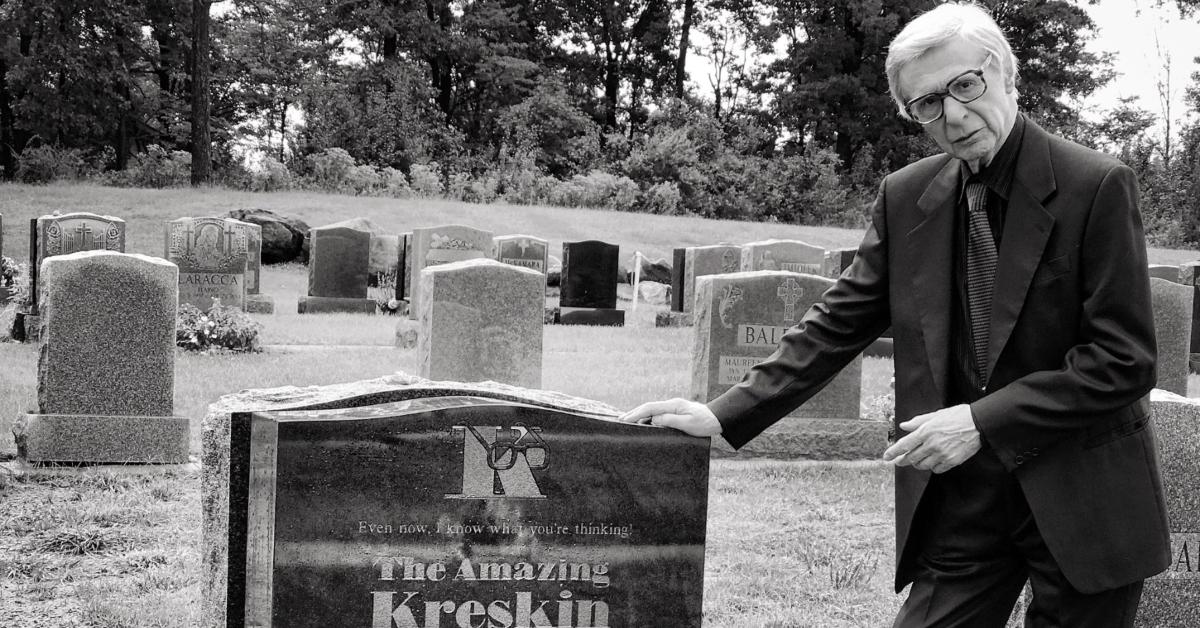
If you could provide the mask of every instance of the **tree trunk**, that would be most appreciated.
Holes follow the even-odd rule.
[[[285,159],[286,137],[286,114],[291,104],[285,99],[282,103],[280,115],[280,141],[279,160],[282,164]]]
[[[682,99],[684,94],[684,83],[686,75],[686,58],[689,45],[689,41],[690,27],[693,19],[695,0],[685,0],[684,5],[684,11],[682,21],[678,56],[675,69],[675,98]]]
[[[191,90],[191,182],[193,186],[203,185],[210,181],[212,168],[210,122],[210,91],[209,87],[211,70],[210,51],[210,14],[211,0],[192,0],[193,20],[193,56]]]

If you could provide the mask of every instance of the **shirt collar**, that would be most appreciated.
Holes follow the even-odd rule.
[[[960,192],[964,191],[967,180],[977,181],[984,184],[1003,199],[1007,200],[1009,195],[1015,167],[1016,156],[1019,151],[1025,127],[1025,117],[1022,113],[1018,112],[1012,128],[1006,140],[989,164],[981,169],[979,173],[973,174],[965,161],[960,161]]]

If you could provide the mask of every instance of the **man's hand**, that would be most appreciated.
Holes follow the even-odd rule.
[[[957,466],[973,456],[982,446],[980,435],[975,425],[968,405],[963,404],[914,417],[898,426],[911,433],[900,439],[884,452],[883,459],[899,466],[912,466],[917,469],[941,473]]]
[[[680,398],[645,403],[622,415],[617,419],[623,422],[647,424],[674,428],[693,436],[707,437],[719,435],[722,431],[722,425],[705,404]]]

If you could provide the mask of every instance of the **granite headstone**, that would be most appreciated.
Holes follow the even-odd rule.
[[[684,312],[692,312],[694,307],[696,278],[716,274],[726,274],[739,272],[742,252],[742,247],[733,245],[712,245],[714,246],[690,247],[685,252],[685,274],[683,285],[684,292],[682,305]]]
[[[752,367],[775,351],[784,333],[799,322],[808,310],[834,282],[826,278],[783,271],[756,271],[708,276],[698,279],[693,341],[691,399],[702,402],[710,401],[742,380]],[[798,458],[872,458],[881,454],[886,444],[888,423],[860,419],[862,357],[856,357],[816,395],[740,450],[744,455],[763,455]],[[718,443],[725,452],[731,451],[722,442]]]
[[[86,251],[47,258],[43,265],[41,332],[42,344],[38,368],[38,411],[20,418],[15,429],[18,453],[28,461],[119,462],[186,462],[188,453],[188,419],[172,416],[178,274],[177,266],[160,258],[103,251]]]
[[[244,308],[247,312],[265,314],[274,314],[274,301],[272,296],[261,293],[262,249],[262,227],[257,224],[245,222],[248,246],[248,251],[246,275],[246,290]]]
[[[1158,278],[1176,283],[1181,283],[1180,278],[1180,268],[1177,266],[1158,264],[1148,264],[1148,270],[1149,276],[1153,278]]]
[[[599,241],[564,242],[563,249],[559,321],[564,324],[606,325],[619,326],[624,325],[624,311],[616,308],[619,246]]]
[[[516,266],[490,259],[475,259],[430,267],[423,270],[420,279],[419,346],[420,376],[432,379],[469,382],[492,381],[532,388],[541,387],[543,322],[545,275],[531,268]]]
[[[852,263],[857,252],[857,248],[845,248],[841,249],[833,249],[826,252],[822,275],[832,279],[837,279]]]
[[[1192,292],[1192,320],[1190,350],[1190,361],[1193,366],[1192,371],[1200,372],[1200,261],[1193,261],[1179,265],[1179,279],[1182,284],[1190,288]]]
[[[28,312],[35,316],[38,310],[40,266],[43,260],[50,257],[82,251],[101,250],[125,252],[126,224],[122,219],[88,212],[73,212],[64,214],[45,215],[31,220],[31,240],[29,269],[30,277],[30,302]]]
[[[740,267],[741,272],[767,270],[786,271],[816,275],[821,275],[825,262],[826,249],[796,240],[774,239],[748,243],[742,246],[742,257]]]
[[[509,625],[562,625],[559,602],[571,602],[572,614],[608,612],[609,622],[593,621],[592,626],[699,626],[708,449],[707,439],[594,419],[594,414],[617,415],[609,406],[560,394],[499,385],[431,382],[400,373],[376,380],[334,386],[243,391],[213,403],[205,419],[202,488],[203,627],[245,626],[247,607],[268,624],[276,611],[292,613],[281,625],[374,625],[377,616],[389,628],[410,609],[417,627],[429,601],[451,601],[468,616],[477,608],[466,601],[486,599],[475,625],[495,607],[495,625],[504,625],[502,608],[510,613]],[[509,562],[514,574],[529,572],[517,562],[592,564],[592,581],[568,576],[554,581],[486,579],[467,580],[463,568],[466,557],[477,577],[483,564]],[[249,412],[273,410],[331,410],[458,395],[487,399],[420,401],[383,410],[366,409],[361,419],[351,414],[253,419]],[[405,556],[413,571],[417,562],[447,570],[445,581],[405,579]],[[526,624],[512,623],[524,609],[522,591],[533,601]],[[274,544],[264,541],[274,512]],[[600,563],[608,586],[595,586]],[[487,573],[509,573],[500,565],[487,567]],[[278,442],[274,456],[260,443]],[[493,450],[492,465],[478,453]],[[268,563],[261,552],[278,548]],[[457,619],[446,614],[443,627]],[[479,445],[472,428],[488,446]]]
[[[344,312],[375,313],[376,303],[368,297],[368,274],[371,236],[370,232],[349,227],[334,226],[313,228],[310,233],[311,244],[309,266],[308,296],[298,299],[298,313]]]
[[[1188,363],[1191,341],[1193,310],[1193,288],[1155,277],[1150,279],[1155,330],[1158,350],[1156,387],[1186,396],[1189,371]]]
[[[1196,625],[1196,611],[1200,606],[1200,494],[1196,490],[1200,483],[1200,400],[1186,398],[1156,389],[1151,395],[1152,423],[1157,438],[1161,472],[1171,537],[1171,563],[1167,570],[1145,581],[1142,597],[1135,623],[1139,628],[1188,628]]]
[[[450,224],[426,228],[414,228],[411,240],[411,255],[406,255],[406,264],[410,265],[407,279],[409,283],[410,317],[414,319],[419,308],[419,296],[416,289],[419,284],[420,272],[426,267],[458,261],[488,257],[491,251],[494,233],[467,226]]]
[[[683,286],[685,274],[686,258],[686,248],[674,248],[672,254],[671,291],[671,300],[670,311],[675,312],[683,312],[683,307],[684,290]]]
[[[246,279],[249,260],[249,224],[228,218],[210,217],[184,217],[165,223],[165,258],[179,266],[179,305],[190,304],[204,311],[213,306],[213,299],[218,299],[222,305],[242,308],[247,287]]]
[[[498,236],[494,237],[491,258],[507,264],[533,269],[545,275],[548,269],[548,242],[544,239],[528,235],[515,234]]]

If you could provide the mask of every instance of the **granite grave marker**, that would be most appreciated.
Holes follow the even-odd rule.
[[[682,304],[684,312],[692,312],[694,307],[696,278],[716,274],[726,274],[739,272],[741,261],[742,249],[739,245],[718,245],[686,248],[685,257],[685,274],[683,284],[684,295]]]
[[[430,379],[467,382],[492,381],[532,388],[541,387],[543,322],[545,275],[532,268],[516,266],[490,259],[475,259],[430,267],[423,270],[420,277],[419,347],[420,375]]]
[[[710,401],[742,380],[752,367],[775,351],[784,333],[799,322],[808,310],[834,282],[827,278],[781,271],[756,271],[702,277],[698,279],[694,330],[690,398],[702,402]],[[885,449],[888,425],[884,422],[860,420],[861,376],[861,357],[856,357],[819,393],[742,449],[748,455],[819,458],[874,458]],[[730,451],[722,441],[718,443],[724,451]]]
[[[742,245],[742,255],[740,270],[744,272],[766,270],[788,271],[816,275],[821,275],[825,262],[826,249],[796,240],[771,239]]]
[[[246,275],[246,290],[244,304],[245,311],[253,313],[274,314],[274,301],[272,296],[261,293],[262,244],[262,226],[257,224],[244,222],[247,236],[248,252]]]
[[[415,319],[420,306],[416,288],[419,284],[421,269],[431,266],[470,259],[489,257],[494,236],[492,232],[461,225],[450,224],[426,228],[414,228],[411,240],[411,256],[406,255],[406,262],[410,268],[407,280],[410,284],[408,290],[410,302],[410,318]]]
[[[1192,324],[1193,288],[1159,278],[1154,277],[1150,279],[1155,330],[1157,342],[1157,388],[1186,396],[1189,370],[1188,362],[1191,343]]]
[[[619,246],[603,242],[591,240],[578,242],[564,242],[563,247],[559,321],[564,324],[606,325],[619,326],[624,325],[624,311],[616,308]]]
[[[219,299],[222,305],[242,308],[247,287],[246,277],[248,269],[249,251],[248,224],[228,218],[210,217],[184,217],[165,223],[165,258],[179,266],[179,305],[190,304],[206,312],[213,304],[213,299]]]
[[[159,258],[105,251],[86,251],[48,257],[43,265],[41,305],[42,346],[38,366],[38,412],[20,417],[14,430],[19,454],[28,461],[115,462],[186,462],[188,454],[188,419],[172,416],[178,274],[177,266]]]
[[[43,260],[50,257],[82,251],[101,250],[125,252],[126,224],[122,219],[88,212],[73,212],[64,214],[45,215],[31,220],[30,275],[30,302],[29,313],[36,316],[38,309],[40,267]]]
[[[1196,371],[1200,364],[1200,261],[1192,261],[1180,265],[1179,270],[1180,283],[1190,288],[1192,292],[1192,319],[1190,349],[1190,363],[1195,366],[1190,370]]]
[[[310,233],[311,243],[309,266],[308,295],[298,300],[298,313],[350,312],[355,313],[375,313],[376,303],[368,297],[368,275],[371,233],[367,231],[341,226],[313,228]]]
[[[1158,278],[1176,283],[1181,283],[1180,278],[1180,270],[1179,266],[1175,266],[1159,264],[1148,264],[1148,275],[1153,278]]]
[[[683,286],[685,274],[686,258],[686,248],[674,248],[672,252],[671,295],[671,300],[670,311],[675,312],[683,312],[683,307],[684,290]]]
[[[493,240],[493,244],[491,258],[504,263],[532,269],[545,275],[548,269],[548,242],[544,239],[528,235],[515,234],[511,235],[496,236]]]

